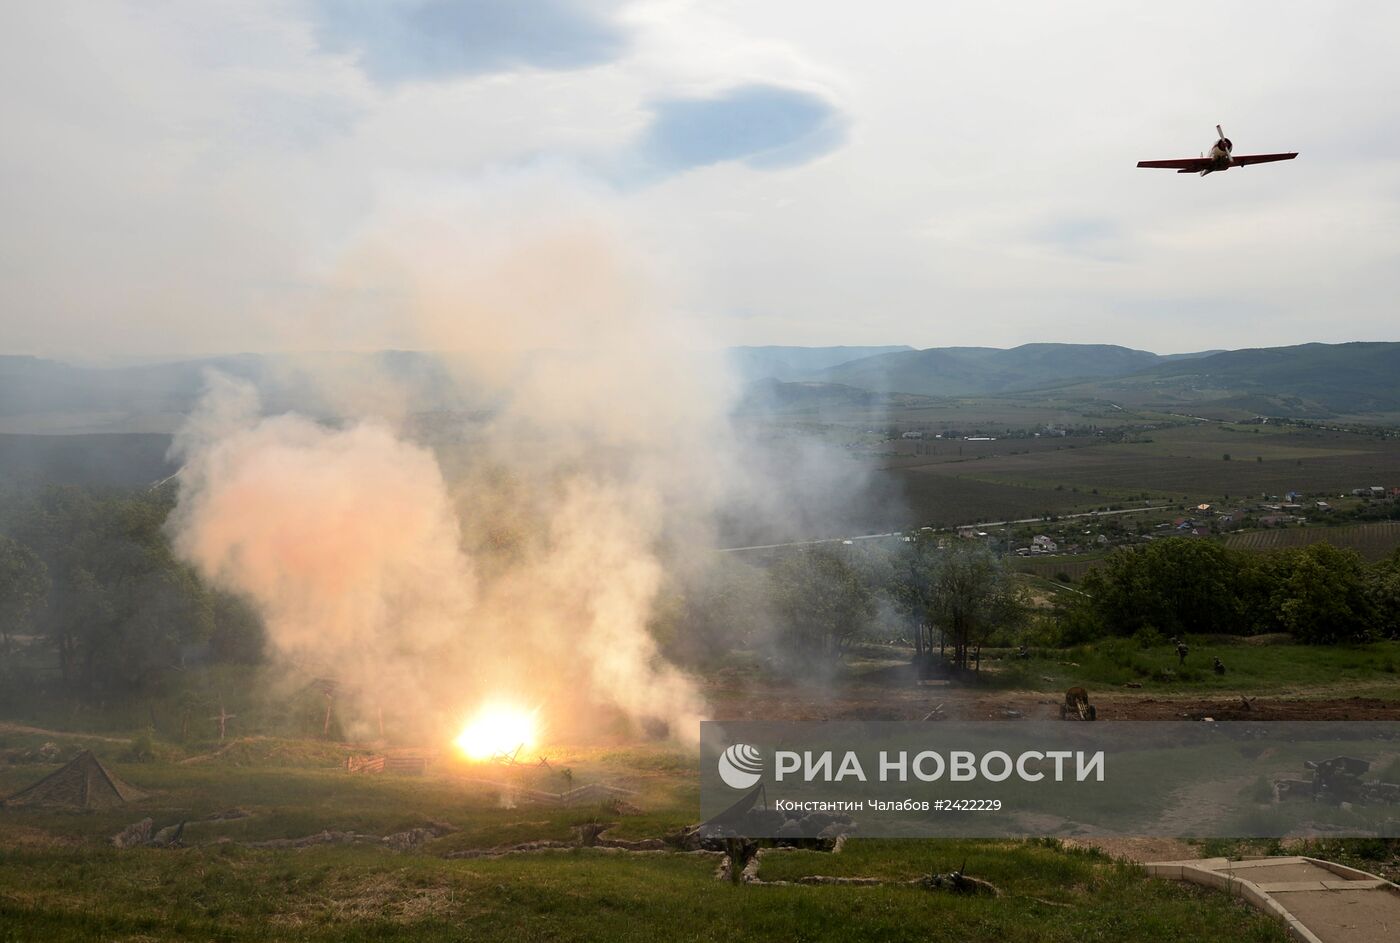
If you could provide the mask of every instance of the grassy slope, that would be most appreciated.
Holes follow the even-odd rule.
[[[1146,880],[1132,868],[1044,843],[852,841],[840,856],[793,852],[765,858],[763,877],[773,880],[811,874],[859,874],[901,881],[961,864],[999,885],[1009,896],[1000,900],[960,899],[907,887],[736,887],[714,880],[714,858],[670,853],[635,855],[579,850],[481,860],[447,860],[442,853],[538,838],[567,838],[573,824],[619,818],[606,808],[503,807],[498,790],[446,777],[353,776],[333,769],[277,765],[292,749],[249,751],[209,765],[112,763],[115,772],[153,795],[126,808],[85,813],[30,808],[0,809],[0,942],[62,940],[544,940],[769,939],[796,940],[1172,940],[1200,937],[1280,941],[1276,926],[1226,898],[1179,885]],[[617,781],[636,789],[644,814],[621,817],[618,837],[655,836],[692,819],[697,802],[690,756],[653,747],[583,751],[567,757],[578,782]],[[431,820],[447,819],[463,829],[408,855],[369,845],[255,851],[215,840],[295,837],[328,828],[382,834]],[[145,814],[163,825],[187,818],[188,849],[113,851],[104,838]],[[36,764],[0,769],[0,793],[28,783],[54,767]],[[253,817],[225,822],[196,822],[209,812],[244,807]],[[37,735],[0,733],[0,748],[27,747]],[[96,748],[115,760],[125,747],[97,741]],[[530,774],[528,785],[549,788],[548,773]]]
[[[1222,939],[1275,942],[1284,939],[1278,926],[1223,895],[1143,878],[1133,870],[1100,859],[1025,846],[984,847],[976,857],[983,872],[993,875],[1009,896],[998,900],[956,898],[912,888],[738,887],[712,879],[713,859],[686,855],[631,856],[579,851],[472,861],[446,861],[367,848],[314,849],[298,853],[258,853],[229,848],[125,853],[0,852],[0,941],[217,939],[222,940],[730,940],[738,938],[788,940],[1054,941]],[[902,878],[918,876],[931,854],[913,843],[887,844],[850,854],[851,867]],[[793,855],[782,871],[841,868],[837,858]]]
[[[1364,645],[1310,646],[1287,643],[1252,644],[1233,637],[1190,636],[1186,639],[1190,651],[1185,666],[1179,666],[1174,647],[1166,644],[1143,648],[1129,639],[1114,639],[1066,650],[1040,650],[1027,660],[1004,659],[989,666],[1003,675],[998,683],[1021,690],[1060,691],[1073,684],[1113,688],[1131,682],[1141,684],[1142,693],[1220,695],[1250,693],[1274,696],[1310,696],[1361,695],[1400,700],[1400,642],[1388,641]],[[1227,674],[1217,676],[1210,667],[1215,656],[1227,666]]]

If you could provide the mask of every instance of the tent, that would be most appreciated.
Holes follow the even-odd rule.
[[[84,751],[60,769],[0,802],[4,806],[37,805],[67,806],[84,809],[105,808],[144,798],[146,794],[130,786],[108,770],[90,751]]]

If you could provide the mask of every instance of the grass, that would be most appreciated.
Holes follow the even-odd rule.
[[[1385,641],[1359,645],[1312,646],[1295,644],[1283,637],[1270,637],[1267,644],[1253,644],[1239,637],[1187,636],[1189,651],[1185,665],[1179,665],[1174,646],[1167,644],[1143,647],[1131,639],[1110,639],[1065,650],[1033,650],[1031,659],[992,662],[999,686],[1041,691],[1060,691],[1072,684],[1103,687],[1140,683],[1144,692],[1213,694],[1264,693],[1283,696],[1303,694],[1320,696],[1364,687],[1378,697],[1400,700],[1400,641]],[[1222,676],[1212,670],[1213,657],[1219,657],[1228,670]]]
[[[581,850],[484,860],[450,861],[368,847],[314,848],[299,852],[255,852],[229,846],[171,851],[0,851],[0,941],[173,940],[603,940],[616,941],[766,939],[797,940],[1067,941],[1102,940],[1172,941],[1187,938],[1282,941],[1281,928],[1229,898],[1180,884],[1145,879],[1136,869],[1097,857],[1035,844],[984,845],[972,861],[1008,895],[999,899],[957,897],[909,887],[741,887],[713,879],[713,858],[678,854],[631,856]],[[842,855],[773,855],[764,866],[788,871],[874,868],[898,879],[920,876],[934,857],[952,860],[924,843],[856,842]]]
[[[121,762],[123,743],[92,742],[118,775],[152,795],[120,809],[79,812],[27,807],[0,810],[0,941],[329,940],[725,940],[733,938],[799,940],[1174,940],[1201,934],[1250,942],[1282,940],[1275,925],[1224,896],[1145,878],[1134,868],[1046,842],[850,841],[841,855],[790,852],[765,858],[763,878],[774,879],[816,873],[882,876],[898,882],[962,864],[1007,892],[998,900],[960,898],[910,887],[737,887],[714,879],[715,858],[679,853],[632,855],[580,849],[489,859],[445,859],[446,852],[546,838],[565,839],[583,822],[618,821],[614,837],[654,837],[695,820],[698,801],[691,754],[658,745],[562,750],[577,783],[607,781],[634,788],[639,814],[622,815],[604,804],[572,808],[502,803],[502,792],[478,780],[501,778],[506,771],[465,769],[418,777],[352,774],[303,762],[325,745],[250,751],[238,762],[189,765],[164,759],[142,764]],[[303,836],[331,828],[380,835],[443,819],[461,829],[408,854],[378,845],[315,846],[297,850],[250,849],[232,842]],[[186,848],[115,851],[105,838],[145,815],[161,826],[186,819]],[[54,764],[0,766],[0,795],[37,779]],[[29,744],[34,735],[0,732],[0,751]],[[546,771],[531,772],[519,785],[558,789]],[[208,822],[207,815],[233,807],[253,813],[247,818]]]

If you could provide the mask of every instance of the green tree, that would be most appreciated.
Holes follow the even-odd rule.
[[[168,668],[178,663],[183,645],[207,640],[214,629],[214,599],[190,569],[175,559],[162,527],[171,507],[167,495],[145,492],[129,495],[100,493],[71,487],[45,489],[15,516],[12,533],[43,562],[49,577],[48,599],[37,625],[55,649],[64,681],[76,692],[92,696],[157,686]]]
[[[1376,634],[1385,638],[1400,638],[1400,550],[1396,550],[1389,558],[1374,565],[1368,575],[1368,592],[1374,629]]]
[[[932,657],[936,631],[951,649],[951,663],[958,670],[967,669],[972,649],[980,645],[991,631],[1017,624],[1026,612],[1013,578],[995,554],[985,547],[963,543],[941,549],[932,541],[917,541],[895,568],[894,594],[916,623],[916,656],[926,661]]]
[[[27,631],[32,627],[34,614],[44,603],[49,589],[47,570],[42,561],[29,548],[10,538],[0,535],[0,652],[9,652],[12,635]]]
[[[840,551],[818,548],[788,556],[770,570],[774,612],[779,624],[778,639],[785,655],[796,656],[797,660],[831,664],[843,655],[853,640],[867,628],[876,611],[875,595],[856,567]]]
[[[1339,549],[1325,543],[1318,543],[1291,552],[1286,578],[1280,582],[1277,593],[1277,609],[1280,626],[1302,642],[1326,643],[1366,640],[1373,632],[1372,604],[1363,560],[1354,551]]]
[[[1240,571],[1238,556],[1216,542],[1191,538],[1168,538],[1143,546],[1116,550],[1105,560],[1104,565],[1088,573],[1082,583],[1085,592],[1093,599],[1093,607],[1101,623],[1114,635],[1130,635],[1149,625],[1171,636],[1194,632],[1214,633],[1238,631],[1241,613],[1236,594]]]

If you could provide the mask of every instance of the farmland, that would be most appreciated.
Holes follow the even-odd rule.
[[[1400,522],[1387,521],[1355,524],[1337,527],[1277,528],[1226,535],[1224,543],[1234,549],[1265,551],[1300,547],[1324,541],[1340,548],[1353,550],[1369,561],[1382,559],[1400,548]]]
[[[1293,490],[1329,497],[1368,485],[1400,482],[1400,440],[1357,433],[1285,427],[1184,423],[1118,438],[1110,435],[975,441],[900,442],[903,455],[874,461],[880,474],[897,480],[906,495],[911,515],[920,525],[944,526],[1049,513],[1059,514],[1133,502],[1217,502],[1280,494]]]

